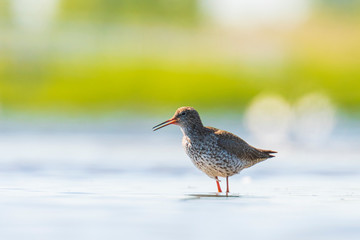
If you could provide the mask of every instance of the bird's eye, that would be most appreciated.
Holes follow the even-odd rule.
[[[181,115],[184,116],[186,115],[186,112],[182,112]]]

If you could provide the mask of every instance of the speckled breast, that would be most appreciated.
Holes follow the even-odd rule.
[[[188,136],[184,136],[182,143],[185,150],[187,154],[190,158],[195,166],[208,175],[208,176],[213,178],[217,176],[224,177],[231,176],[241,171],[242,167],[241,161],[235,156],[229,153],[225,150],[221,148],[217,145],[217,137],[210,135],[199,139],[192,139]]]

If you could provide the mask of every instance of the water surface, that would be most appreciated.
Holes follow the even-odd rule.
[[[194,168],[182,149],[180,142],[181,135],[177,128],[155,135],[147,131],[130,132],[122,131],[113,133],[106,131],[3,131],[0,137],[0,239],[7,239],[149,239],[208,239],[231,238],[256,239],[360,239],[360,150],[356,136],[339,131],[329,143],[313,147],[290,143],[273,147],[279,151],[278,157],[259,164],[230,179],[232,197],[214,197],[216,186],[215,182]],[[225,180],[220,183],[225,189]]]

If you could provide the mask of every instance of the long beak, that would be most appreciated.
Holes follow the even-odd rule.
[[[170,119],[166,121],[157,125],[152,128],[154,132],[155,131],[158,130],[162,128],[171,124],[173,124],[177,123],[177,120],[175,119]]]

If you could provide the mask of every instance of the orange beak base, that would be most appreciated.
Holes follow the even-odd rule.
[[[177,122],[177,120],[175,119],[170,119],[166,121],[157,125],[152,128],[154,132],[155,131],[158,130],[164,127],[172,124],[176,124]]]

